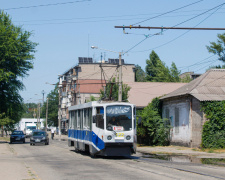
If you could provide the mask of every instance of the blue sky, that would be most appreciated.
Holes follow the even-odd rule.
[[[117,29],[113,26],[128,26],[134,24],[144,26],[158,26],[171,27],[183,22],[179,27],[210,27],[225,28],[225,23],[224,19],[225,11],[225,5],[194,18],[196,16],[223,3],[223,0],[211,1],[213,0],[191,0],[187,1],[183,0],[159,0],[155,1],[151,0],[89,0],[38,0],[15,0],[5,1],[1,0],[1,9],[8,13],[11,17],[14,24],[22,26],[24,30],[33,32],[31,40],[39,44],[36,49],[34,64],[34,69],[29,71],[29,76],[22,80],[26,88],[21,94],[25,103],[30,102],[36,102],[42,98],[42,89],[47,94],[55,87],[46,83],[56,83],[58,80],[58,75],[63,73],[71,67],[78,63],[78,57],[92,57],[95,61],[99,61],[102,53],[105,59],[112,58],[118,58],[118,54],[100,50],[92,50],[91,46],[97,46],[100,48],[121,52],[125,52],[130,49],[123,57],[126,63],[137,64],[145,69],[147,59],[153,49],[165,64],[170,67],[172,62],[175,62],[179,70],[183,72],[190,71],[197,73],[204,73],[209,66],[221,64],[217,57],[209,54],[206,48],[209,42],[216,41],[218,33],[224,33],[224,31],[202,31],[170,30],[166,31],[159,35],[151,36],[161,30],[155,30],[125,29],[128,34],[124,34],[122,29]],[[154,18],[153,17],[195,2],[197,3],[185,8]],[[146,35],[150,37],[145,39]],[[194,19],[184,22],[192,18]],[[144,41],[138,45],[143,39]]]

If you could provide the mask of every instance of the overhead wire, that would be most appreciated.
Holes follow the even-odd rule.
[[[219,5],[212,8],[208,10],[193,17],[181,22],[182,23],[179,23],[171,27],[175,27],[187,22],[194,19],[195,18],[196,18],[208,12],[223,6],[225,3],[223,3]],[[161,32],[157,32],[159,33],[156,33],[150,36],[146,36],[145,39],[142,40],[133,46],[124,53],[127,53],[143,42],[150,37],[152,37],[159,34]],[[167,29],[162,32],[165,32],[169,30],[171,29]],[[141,52],[143,52],[142,50]]]
[[[77,0],[75,1],[65,2],[61,3],[47,4],[36,5],[23,7],[7,8],[2,10],[13,10],[22,9],[26,9],[40,7],[52,6],[61,5],[70,4],[83,2],[90,1],[92,0]]]
[[[186,34],[192,30],[189,30],[187,31],[173,39],[165,43],[153,48],[147,50],[137,51],[135,52],[143,52],[148,51],[162,47],[178,39]],[[219,5],[219,7],[217,6],[218,8],[208,16],[201,21],[193,27],[196,27],[202,23],[218,11],[225,3],[221,4],[223,5]],[[188,21],[199,16],[203,14],[204,13],[202,13],[198,15],[188,20]],[[178,24],[174,26],[173,27],[177,26],[185,22],[187,21],[185,21],[183,22]],[[164,33],[166,31],[165,29]],[[209,11],[208,9],[207,12]]]
[[[122,17],[120,16],[101,16],[97,17],[93,17],[79,18],[62,19],[51,19],[37,20],[21,21],[13,21],[16,22],[20,23],[33,22],[53,22],[53,23],[48,23],[32,24],[23,24],[26,25],[46,25],[59,24],[63,24],[78,23],[97,22],[107,22],[114,21],[135,20],[133,19],[135,18],[124,19],[108,19],[106,18]],[[77,20],[88,20],[90,19],[107,19],[105,20],[101,20],[85,21],[71,22],[67,22],[65,21]],[[166,17],[171,17],[192,16],[197,14],[192,14],[184,15],[178,14],[180,15],[168,16],[163,16]],[[145,34],[130,33],[128,34],[139,35],[143,35]],[[140,16],[138,15],[123,15],[124,17],[129,16]],[[55,24],[53,21],[63,21],[65,22],[55,22]],[[136,18],[134,19],[144,19],[142,18]],[[225,12],[217,12],[220,13],[225,13]],[[175,11],[174,13],[176,13]]]
[[[181,71],[185,69],[190,68],[190,67],[199,65],[203,63],[204,61],[209,59],[210,58],[216,55],[212,55],[206,58],[191,65],[179,67],[177,68],[181,69]],[[208,62],[209,61],[207,61],[207,62]]]
[[[203,1],[205,0],[202,0],[195,2],[181,7],[170,11],[168,11],[159,15],[152,17],[142,21],[132,24],[133,27],[134,25],[142,23],[148,21],[152,19],[157,18],[166,14],[173,13],[171,12],[177,11],[181,9],[185,8],[189,6],[191,6],[202,1]]]

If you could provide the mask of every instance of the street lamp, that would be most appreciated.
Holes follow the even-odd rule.
[[[119,53],[119,84],[118,97],[118,101],[121,102],[122,102],[122,64],[121,59],[122,53],[120,52],[118,52],[110,50],[99,48],[96,46],[91,46],[92,49],[98,49],[107,51],[115,53]]]

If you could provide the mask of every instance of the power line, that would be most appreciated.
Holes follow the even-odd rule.
[[[203,61],[207,60],[212,57],[216,55],[212,55],[198,62],[188,66],[179,67],[177,68],[184,68],[184,69],[197,65],[201,64]],[[181,69],[181,70],[182,70],[183,69]]]
[[[40,20],[18,21],[13,21],[16,22],[22,23],[31,22],[45,22],[60,21],[64,21],[66,22],[51,23],[54,24],[59,24],[74,23],[78,23],[95,22],[100,22],[115,21],[130,20],[134,20],[134,18],[130,18],[126,19],[111,19],[111,20],[108,18],[125,17],[131,17],[143,15],[150,15],[148,14],[137,14],[135,15],[129,15],[113,16],[102,16],[94,17],[78,18],[62,19],[48,19]],[[72,22],[67,22],[65,21],[76,20],[88,20],[91,19],[104,19],[102,20],[88,21]],[[197,14],[192,14],[184,15],[178,14],[180,15],[168,16],[163,16],[166,17],[175,17],[188,16],[192,16]],[[136,19],[144,19],[142,18],[135,18]],[[225,12],[217,12],[220,13],[225,13]],[[49,24],[47,23],[42,23],[45,24]],[[35,25],[39,25],[37,24],[32,24]],[[181,12],[177,12],[175,13],[179,13]],[[157,14],[159,14],[158,12]],[[32,25],[31,23],[30,25]],[[40,25],[42,25],[41,23]],[[105,19],[107,20],[104,20]]]
[[[181,7],[167,12],[161,14],[147,19],[136,23],[132,24],[132,26],[138,24],[148,21],[148,20],[156,18],[164,15],[178,10],[182,9],[195,4],[200,2],[204,0],[200,0],[200,1],[195,2]]]
[[[11,8],[3,9],[4,10],[10,10],[25,9],[32,8],[41,7],[52,6],[61,5],[70,4],[83,2],[90,1],[92,0],[79,0],[81,1],[78,0],[76,1],[65,2],[61,3],[49,4],[36,5],[32,6],[20,7]]]
[[[165,30],[164,32],[177,26],[189,21],[194,19],[195,18],[200,16],[206,13],[215,9],[217,9],[217,10],[222,7],[225,3],[223,3],[219,5],[206,11],[195,16],[182,22],[175,25]],[[146,36],[145,39],[142,40],[128,50],[127,49],[126,53],[133,49],[137,46],[143,42],[148,38],[156,35],[159,35],[161,32],[157,33],[154,33],[156,34]],[[116,26],[124,29],[125,29],[124,26]],[[132,26],[127,26],[127,28],[131,28],[134,26],[130,25]],[[162,30],[162,27],[159,27],[159,29],[161,28]],[[136,27],[140,27],[142,26],[138,26]],[[150,28],[149,26],[148,30]]]
[[[186,34],[192,30],[191,28],[190,30],[189,30],[175,38],[165,43],[154,48],[153,48],[146,50],[140,51],[138,52],[143,52],[155,49],[159,48],[168,44],[178,39]],[[222,6],[219,6],[217,9],[208,16],[201,21],[196,25],[193,27],[197,27],[199,25],[214,14],[215,12],[219,10]]]

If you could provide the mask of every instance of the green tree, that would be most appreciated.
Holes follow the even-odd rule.
[[[141,66],[137,65],[135,65],[135,82],[145,82],[146,80],[146,72],[145,74],[144,70],[142,70]]]
[[[106,84],[105,92],[102,90],[100,90],[100,99],[106,99],[113,100],[117,101],[118,99],[118,90],[119,86],[116,82],[115,76],[111,81]],[[130,89],[130,88],[127,84],[123,84],[122,82],[122,101],[127,101],[128,97],[128,93]]]
[[[32,33],[25,31],[20,27],[15,26],[8,15],[2,11],[0,11],[0,100],[1,98],[0,105],[0,115],[1,113],[0,121],[4,121],[4,119],[8,119],[7,123],[4,126],[6,127],[11,126],[19,121],[23,111],[22,99],[19,93],[20,90],[23,90],[24,86],[19,78],[23,78],[28,75],[28,71],[33,67],[33,63],[35,48],[37,44],[32,42],[29,39]]]
[[[215,54],[219,56],[219,60],[223,61],[224,63],[225,61],[225,33],[223,34],[219,34],[217,35],[218,39],[217,42],[210,42],[210,46],[206,46],[209,52],[210,53],[211,53]]]
[[[56,85],[54,89],[55,90],[53,90],[47,95],[48,101],[48,126],[56,126],[57,128],[58,124],[58,106],[59,102],[58,89],[58,85]],[[43,106],[42,109],[42,117],[45,118],[46,118],[46,111],[47,101],[46,101]]]
[[[170,76],[171,82],[180,82],[180,77],[179,76],[181,71],[178,70],[175,63],[173,61],[170,69]]]
[[[169,120],[163,119],[162,120],[161,113],[162,105],[158,97],[152,100],[152,101],[148,106],[143,109],[141,116],[142,122],[141,126],[138,126],[138,134],[144,143],[144,144],[149,145],[168,145],[169,143],[169,135],[170,129]]]
[[[161,61],[159,57],[155,52],[156,51],[152,51],[150,55],[149,59],[146,60],[146,80],[152,82],[178,82],[180,81],[179,77],[180,71],[178,71],[178,70],[174,62],[173,62],[171,67],[170,69],[166,66],[164,62]]]

